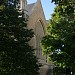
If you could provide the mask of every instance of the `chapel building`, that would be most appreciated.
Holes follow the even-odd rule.
[[[27,25],[29,29],[33,29],[34,33],[34,36],[30,42],[30,45],[34,47],[36,51],[35,50],[36,57],[37,57],[40,64],[42,64],[42,67],[40,67],[40,71],[39,69],[40,75],[54,75],[52,73],[53,65],[47,62],[47,55],[43,55],[42,52],[40,45],[41,40],[42,38],[45,34],[46,27],[47,25],[44,13],[41,2],[41,0],[37,0],[37,2],[36,3],[28,4],[27,5],[27,0],[20,0],[20,9],[24,11],[25,15],[24,14],[25,18],[28,18],[28,25]]]

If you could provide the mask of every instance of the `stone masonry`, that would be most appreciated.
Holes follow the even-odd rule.
[[[42,68],[41,66],[39,71],[40,73],[40,75],[53,75],[52,72],[53,67],[51,63],[50,65],[47,61],[47,56],[42,54],[42,51],[40,46],[40,42],[42,38],[45,34],[46,27],[47,25],[43,10],[41,2],[41,0],[37,0],[37,2],[36,3],[28,4],[27,5],[27,0],[20,0],[21,4],[20,6],[23,11],[24,9],[25,14],[26,12],[25,17],[29,18],[28,19],[28,27],[29,29],[33,29],[34,33],[34,36],[30,42],[30,45],[34,47],[36,51],[35,52],[36,55],[40,64],[42,64]]]

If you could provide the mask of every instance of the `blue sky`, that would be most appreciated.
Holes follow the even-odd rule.
[[[42,5],[46,19],[47,20],[51,18],[51,14],[52,14],[55,7],[55,4],[50,2],[52,1],[50,0],[41,0]],[[38,0],[27,0],[28,4],[36,2]]]

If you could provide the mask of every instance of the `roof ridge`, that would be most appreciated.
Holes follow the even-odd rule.
[[[31,14],[36,4],[37,3],[30,3],[32,4],[28,4],[27,7],[27,8],[29,15]]]

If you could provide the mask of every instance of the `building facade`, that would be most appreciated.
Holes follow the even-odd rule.
[[[40,75],[52,75],[52,73],[53,65],[48,63],[47,60],[47,56],[42,54],[42,51],[40,46],[40,42],[42,38],[45,34],[46,25],[47,25],[43,10],[41,2],[41,0],[37,0],[37,2],[36,3],[28,4],[27,5],[27,0],[20,0],[20,6],[23,11],[24,11],[26,19],[27,17],[28,19],[28,27],[29,29],[33,29],[34,33],[34,36],[30,42],[30,45],[34,47],[36,51],[35,52],[36,55],[40,64],[42,64],[42,68],[41,66],[40,68],[39,72],[40,70]]]

